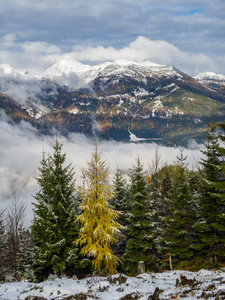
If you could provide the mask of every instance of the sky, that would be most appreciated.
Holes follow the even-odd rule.
[[[225,19],[224,15],[225,7],[225,0],[151,0],[72,0],[38,0],[34,1],[26,0],[1,0],[0,7],[0,64],[6,63],[19,70],[29,70],[35,72],[41,72],[53,64],[64,55],[69,55],[81,62],[91,65],[119,59],[126,59],[136,61],[151,61],[161,64],[172,65],[189,75],[194,76],[201,72],[211,71],[220,74],[225,74]]]

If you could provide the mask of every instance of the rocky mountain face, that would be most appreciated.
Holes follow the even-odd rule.
[[[216,112],[218,121],[223,121],[225,114],[225,76],[212,73],[200,74],[194,78],[190,77],[174,67],[156,64],[151,62],[138,63],[123,60],[92,66],[82,64],[69,57],[65,57],[49,68],[39,76],[15,71],[9,65],[0,65],[0,108],[4,110],[9,117],[16,121],[23,119],[27,121],[44,133],[49,133],[54,126],[64,134],[71,132],[78,132],[90,136],[97,133],[101,138],[122,141],[150,141],[154,140],[167,145],[181,144],[185,145],[189,139],[203,140],[206,128],[206,123],[211,121],[211,111]]]

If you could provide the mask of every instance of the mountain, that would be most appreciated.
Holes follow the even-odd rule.
[[[221,74],[217,74],[213,72],[204,72],[206,73],[201,73],[195,76],[194,78],[199,81],[203,83],[211,82],[215,82],[223,84],[225,84],[225,75]]]
[[[65,56],[38,76],[27,73],[19,73],[8,66],[0,67],[0,107],[14,120],[25,119],[42,132],[47,133],[51,132],[52,125],[65,134],[69,132],[79,132],[91,136],[95,133],[105,139],[113,139],[121,141],[159,141],[164,144],[170,145],[177,144],[187,144],[189,139],[203,140],[206,128],[206,123],[211,121],[210,113],[212,108],[217,112],[217,121],[223,121],[225,114],[225,91],[223,87],[225,83],[225,76],[212,73],[200,74],[193,78],[172,66],[161,65],[151,62],[144,62],[140,63],[124,60],[120,60],[113,62],[108,62],[92,66],[83,64],[69,57]]]
[[[217,92],[218,94],[225,95],[225,88],[224,90],[225,84],[225,75],[221,74],[216,74],[212,72],[204,72],[206,73],[201,73],[194,77],[197,81],[206,86],[212,90]]]

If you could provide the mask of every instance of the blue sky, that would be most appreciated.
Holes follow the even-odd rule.
[[[93,64],[119,59],[127,59],[137,61],[149,60],[161,64],[173,65],[190,75],[195,75],[200,72],[210,71],[225,74],[225,0],[219,0],[142,0],[65,0],[17,0],[1,0],[0,7],[0,64],[7,63],[18,69],[28,69],[41,72],[66,54],[84,63]]]

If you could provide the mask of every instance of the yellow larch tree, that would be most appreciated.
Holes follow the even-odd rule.
[[[116,220],[120,213],[112,208],[108,201],[113,196],[112,187],[109,182],[109,171],[105,161],[102,160],[101,155],[98,151],[97,143],[96,142],[95,150],[92,154],[91,160],[87,162],[88,166],[86,170],[84,170],[85,180],[85,184],[81,191],[82,202],[80,208],[82,213],[78,216],[77,220],[81,225],[78,238],[75,242],[81,246],[81,253],[92,258],[92,264],[94,269],[100,272],[105,268],[106,272],[110,274],[116,273],[116,267],[119,261],[118,257],[114,255],[114,254],[110,246],[117,241],[122,227]]]

